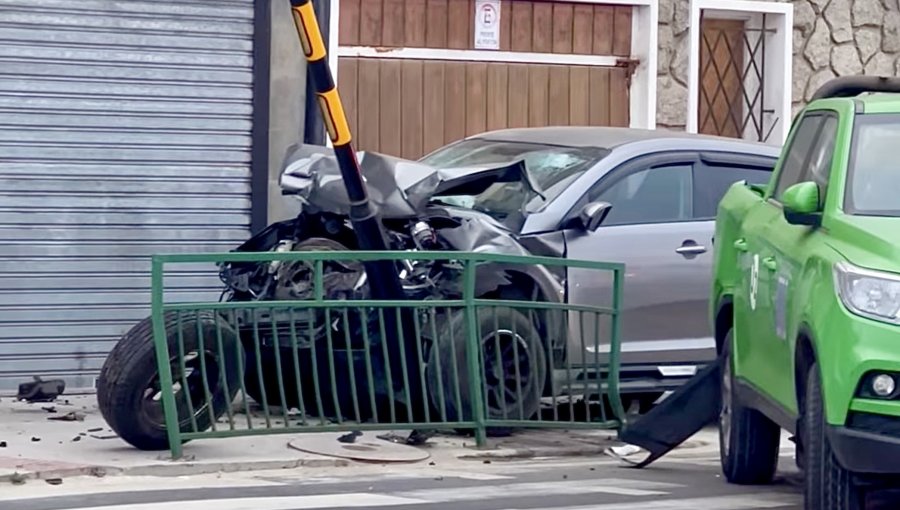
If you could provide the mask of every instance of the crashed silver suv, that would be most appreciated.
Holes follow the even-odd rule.
[[[730,185],[741,180],[759,184],[767,182],[779,154],[776,146],[708,136],[620,128],[562,127],[506,130],[482,134],[445,146],[415,162],[372,153],[361,153],[361,165],[373,200],[396,249],[436,249],[551,256],[626,263],[626,272],[622,335],[622,390],[626,400],[645,408],[693,375],[701,365],[715,358],[715,345],[707,318],[714,222],[718,202]],[[322,148],[298,147],[287,157],[281,183],[284,193],[296,195],[304,206],[300,217],[274,226],[240,249],[269,249],[300,232],[293,249],[353,249],[355,241],[347,219],[349,205],[334,158]],[[478,295],[567,301],[574,304],[610,305],[612,280],[576,267],[561,275],[543,267],[500,271],[495,279],[479,278]],[[605,359],[606,352],[583,349],[579,338],[595,336],[573,316],[567,321],[569,331],[540,323],[546,343],[521,354],[537,380],[526,381],[552,391],[544,378],[566,379],[565,368],[546,375],[539,365],[552,357],[552,367],[567,367]],[[412,287],[434,285],[429,291],[445,296],[459,285],[459,277],[446,271],[434,278],[434,268],[411,268],[403,274],[408,292]],[[359,267],[332,289],[351,292],[365,274]],[[235,293],[266,291],[234,286],[239,269],[231,266],[223,274]],[[300,297],[284,286],[301,279],[285,277],[278,284],[283,297]],[[539,402],[526,402],[525,409],[537,409]],[[436,244],[424,247],[422,239]]]

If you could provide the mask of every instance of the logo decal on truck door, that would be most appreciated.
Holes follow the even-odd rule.
[[[777,281],[774,308],[774,315],[775,331],[778,338],[786,340],[786,299],[789,282],[788,278],[783,275],[779,275]]]
[[[758,289],[759,269],[759,254],[754,254],[751,268],[750,283],[750,289],[749,298],[751,310],[755,312],[757,303],[756,301]]]

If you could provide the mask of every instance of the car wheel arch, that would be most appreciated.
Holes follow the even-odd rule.
[[[807,381],[810,370],[817,366],[820,371],[818,354],[815,345],[815,337],[808,325],[802,323],[798,330],[794,351],[794,386],[797,410],[797,430],[799,431],[802,425],[801,420],[805,407],[807,387]]]
[[[729,330],[733,327],[734,321],[734,308],[733,299],[729,294],[721,298],[717,307],[714,319],[714,334],[716,345],[716,351],[719,356],[723,353],[724,345]]]

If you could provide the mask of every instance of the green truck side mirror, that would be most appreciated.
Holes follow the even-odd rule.
[[[811,226],[818,226],[821,221],[821,215],[819,209],[820,195],[818,185],[814,182],[809,181],[795,184],[786,189],[782,197],[785,218],[789,224]]]

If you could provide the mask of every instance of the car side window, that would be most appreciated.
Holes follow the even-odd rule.
[[[809,181],[813,181],[818,184],[820,192],[820,197],[824,197],[827,191],[828,181],[830,176],[831,166],[836,140],[836,133],[838,125],[838,118],[832,115],[828,115],[824,119],[814,147],[812,148],[809,160],[804,173],[799,182]]]
[[[736,183],[742,181],[757,185],[764,186],[771,180],[774,162],[771,168],[766,168],[747,166],[719,164],[713,165],[700,165],[694,169],[694,218],[699,219],[715,219],[719,203],[730,187]]]
[[[800,120],[789,148],[787,149],[775,189],[774,196],[777,200],[781,199],[784,191],[791,186],[802,181],[804,169],[823,119],[821,115],[815,114],[806,116]]]
[[[692,164],[678,164],[653,167],[630,173],[616,180],[610,186],[602,186],[589,192],[589,200],[594,201],[604,201],[610,203],[612,208],[601,226],[674,222],[691,220],[693,214],[692,183]]]

